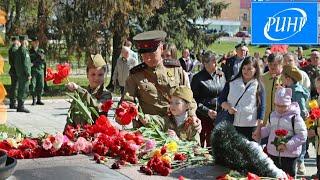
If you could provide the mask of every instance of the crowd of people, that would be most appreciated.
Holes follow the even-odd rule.
[[[182,50],[182,57],[177,59],[177,48],[172,44],[163,43],[167,34],[162,31],[149,31],[138,34],[133,38],[142,63],[138,64],[139,59],[136,53],[130,49],[131,43],[127,42],[123,47],[115,69],[112,81],[114,85],[120,86],[122,99],[139,103],[143,112],[146,116],[139,116],[133,123],[133,127],[147,126],[153,123],[158,124],[162,130],[186,140],[197,140],[202,147],[209,147],[211,132],[219,122],[226,120],[233,124],[238,133],[250,141],[256,141],[266,147],[268,155],[274,160],[276,165],[294,177],[297,168],[297,174],[305,174],[304,158],[308,156],[308,138],[320,135],[317,130],[307,130],[304,121],[308,115],[308,100],[317,99],[320,92],[320,52],[316,49],[312,50],[310,58],[304,56],[301,48],[297,48],[297,53],[288,52],[282,53],[273,52],[267,47],[264,57],[257,53],[251,57],[246,43],[241,43],[235,46],[235,50],[222,57],[212,51],[202,51],[196,55],[188,49]],[[14,86],[15,74],[18,80],[18,111],[28,112],[23,105],[29,79],[34,79],[33,92],[34,104],[41,104],[41,94],[43,87],[42,67],[44,55],[37,47],[35,39],[32,44],[34,48],[30,50],[30,60],[27,46],[29,41],[20,38],[23,46],[19,47],[19,41],[15,41],[10,51],[14,51],[12,59],[16,59],[14,65],[16,72],[10,71]],[[67,88],[71,91],[76,91],[92,106],[98,109],[103,102],[112,98],[110,92],[104,88],[104,82],[106,71],[106,64],[101,55],[93,55],[88,59],[87,74],[89,85],[87,90],[72,82],[67,84]],[[274,130],[282,128],[288,130],[290,138],[288,142],[277,147],[272,144],[275,137]],[[74,124],[84,123],[79,116],[73,113],[71,107],[68,116]],[[320,172],[320,153],[317,153],[318,176]],[[10,108],[15,106],[14,95],[10,99]],[[275,160],[278,156],[281,151],[281,163]],[[32,70],[28,69],[32,61]]]

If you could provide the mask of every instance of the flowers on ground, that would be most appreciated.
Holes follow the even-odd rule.
[[[150,127],[143,127],[135,131],[130,131],[120,130],[113,125],[105,115],[100,115],[96,120],[94,124],[77,125],[75,126],[67,125],[63,133],[58,133],[54,135],[49,134],[36,138],[6,138],[0,142],[0,148],[6,151],[8,156],[20,159],[36,158],[58,156],[65,156],[74,155],[79,153],[86,154],[94,154],[93,159],[99,164],[107,161],[106,156],[118,159],[110,168],[117,169],[126,164],[137,164],[139,161],[146,164],[139,169],[147,175],[158,174],[166,177],[170,172],[172,168],[185,166],[200,162],[206,162],[211,161],[203,154],[208,153],[208,149],[197,150],[196,154],[194,150],[198,146],[196,142],[185,142],[178,139],[172,139],[165,133],[159,130],[156,126]],[[122,125],[130,123],[137,115],[137,108],[133,103],[127,102],[122,102],[116,113],[119,118]],[[101,108],[101,111],[108,112],[112,104],[112,100],[104,103]],[[199,154],[204,156],[198,156]]]

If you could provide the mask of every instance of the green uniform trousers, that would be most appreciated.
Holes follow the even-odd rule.
[[[31,95],[35,97],[37,96],[41,96],[43,92],[44,86],[44,70],[42,68],[38,68],[36,69],[32,68],[31,72],[31,76],[32,76],[30,89],[31,93]]]
[[[17,99],[17,95],[18,81],[17,75],[10,75],[11,79],[11,83],[9,95],[10,101],[11,103],[15,101]]]
[[[29,86],[30,82],[27,77],[18,77],[18,91],[17,98],[18,102],[25,102],[23,101],[27,98],[29,91]]]

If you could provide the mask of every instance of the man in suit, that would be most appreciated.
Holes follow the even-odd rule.
[[[248,48],[247,48],[245,43],[241,43],[235,46],[236,51],[236,55],[228,59],[227,60],[226,64],[223,66],[222,67],[222,71],[224,72],[226,80],[229,81],[233,77],[239,73],[241,65],[244,59],[247,55],[248,51]]]
[[[193,62],[190,57],[190,54],[189,49],[184,49],[182,53],[182,57],[178,59],[180,60],[179,61],[181,65],[181,66],[185,72],[187,72],[189,79],[190,81],[192,77]]]

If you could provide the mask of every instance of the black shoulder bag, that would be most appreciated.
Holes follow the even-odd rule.
[[[233,124],[234,120],[234,114],[231,114],[228,112],[229,111],[224,109],[219,112],[218,112],[217,116],[215,120],[215,126],[224,121],[226,121],[232,124]],[[240,100],[251,85],[253,83],[250,83],[246,88],[242,94],[238,99],[234,107],[236,107],[238,104]]]

